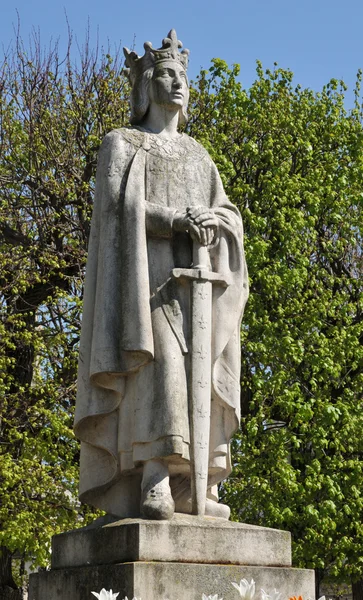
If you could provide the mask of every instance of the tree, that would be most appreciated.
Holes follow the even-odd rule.
[[[79,447],[72,433],[72,417],[74,404],[83,279],[89,230],[97,151],[103,137],[110,129],[124,124],[127,117],[127,85],[118,55],[114,60],[107,54],[90,51],[87,42],[76,64],[71,62],[71,36],[66,58],[61,61],[56,45],[43,53],[36,36],[29,51],[18,38],[15,50],[3,59],[0,69],[0,248],[0,395],[1,399],[0,446],[0,547],[0,597],[18,597],[11,569],[12,555],[29,558],[37,565],[45,565],[48,560],[51,535],[72,528],[92,518],[92,510],[78,504],[77,491]]]
[[[242,408],[244,415],[240,432],[234,442],[234,473],[224,486],[224,498],[232,506],[234,519],[288,529],[292,532],[295,564],[316,569],[318,583],[324,575],[359,582],[363,577],[363,441],[361,433],[363,424],[363,282],[362,232],[363,148],[362,110],[358,100],[362,73],[358,72],[355,107],[347,113],[344,107],[344,83],[333,80],[318,94],[293,86],[292,72],[276,68],[272,73],[257,66],[257,80],[247,92],[237,80],[238,65],[229,70],[223,61],[215,60],[209,73],[202,72],[194,96],[189,129],[208,149],[220,170],[228,194],[242,210],[246,232],[246,249],[251,281],[251,293],[242,329]],[[272,425],[282,421],[286,426],[278,429]]]

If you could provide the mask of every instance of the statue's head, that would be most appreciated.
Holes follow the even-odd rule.
[[[179,124],[185,123],[187,119],[187,108],[189,96],[188,87],[187,72],[189,50],[185,49],[179,52],[182,44],[177,38],[175,30],[171,30],[167,38],[163,39],[161,48],[153,50],[151,42],[144,43],[145,54],[141,58],[134,52],[124,48],[125,57],[132,89],[130,98],[131,118],[131,124],[135,125],[140,124],[146,115],[152,101],[161,104],[171,103],[179,107]]]

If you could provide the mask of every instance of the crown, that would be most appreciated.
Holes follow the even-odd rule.
[[[132,51],[125,47],[124,50],[126,61],[127,72],[132,83],[144,72],[148,69],[153,67],[159,63],[167,61],[173,61],[178,62],[186,71],[188,66],[189,49],[183,49],[180,53],[179,50],[183,45],[177,37],[176,31],[172,28],[167,37],[163,39],[161,48],[157,49],[153,49],[151,42],[144,42],[145,56],[139,57],[136,52]]]

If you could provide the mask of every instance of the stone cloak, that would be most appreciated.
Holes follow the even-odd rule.
[[[227,199],[217,170],[206,151],[196,142],[184,134],[177,143],[169,142],[163,146],[157,136],[133,128],[112,131],[104,140],[99,153],[94,206],[87,263],[78,375],[75,432],[81,440],[81,464],[80,499],[119,517],[138,516],[139,509],[141,473],[140,464],[122,465],[119,448],[120,412],[128,381],[152,363],[154,358],[154,342],[149,265],[154,226],[157,238],[169,240],[173,237],[172,224],[174,212],[192,205],[212,207],[220,222],[220,242],[211,253],[212,268],[230,282],[227,290],[213,289],[212,399],[226,408],[225,428],[228,440],[238,427],[240,406],[240,324],[248,293],[248,276],[243,250],[243,229],[239,211]],[[208,482],[210,486],[225,478],[230,471],[230,459],[226,455],[223,468],[211,470]],[[149,179],[159,164],[163,165],[164,175],[156,174],[159,187],[150,185]],[[181,341],[180,356],[187,352],[188,338]],[[183,169],[182,179],[178,188],[178,169]],[[165,315],[170,308],[166,301],[163,306]],[[186,448],[190,440],[184,438]]]

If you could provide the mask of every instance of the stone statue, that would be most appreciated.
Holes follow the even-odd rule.
[[[144,57],[124,49],[131,82],[131,127],[112,131],[105,137],[99,153],[94,208],[86,273],[75,423],[75,431],[81,442],[80,499],[119,518],[143,516],[154,519],[170,519],[175,512],[195,513],[192,500],[195,479],[199,477],[202,511],[207,516],[229,518],[229,508],[218,502],[217,484],[229,475],[231,468],[229,442],[239,423],[240,387],[240,324],[248,293],[248,279],[243,250],[243,230],[239,211],[227,199],[216,167],[202,146],[177,129],[187,119],[188,89],[187,70],[188,54],[172,29],[159,50],[146,43]],[[190,405],[197,390],[203,404]],[[197,450],[205,454],[197,465]],[[206,313],[198,313],[205,301]]]

